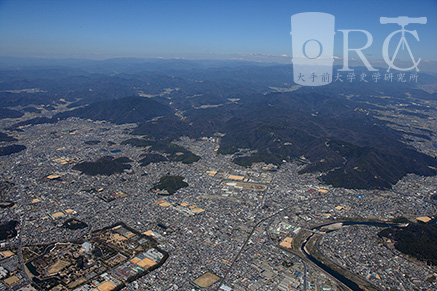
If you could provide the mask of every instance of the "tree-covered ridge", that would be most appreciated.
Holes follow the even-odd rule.
[[[111,156],[107,156],[100,158],[94,162],[82,162],[77,164],[72,168],[75,170],[81,171],[82,173],[93,176],[98,175],[104,175],[108,176],[117,173],[122,173],[123,171],[131,168],[132,167],[128,164],[133,161],[126,157],[115,158]]]
[[[154,189],[165,190],[171,195],[175,193],[180,189],[189,186],[189,184],[183,181],[185,177],[179,176],[163,176],[162,178],[161,176],[159,183],[152,188],[152,190]]]
[[[410,225],[404,228],[399,228],[393,227],[385,229],[378,233],[379,236],[388,238],[392,240],[396,249],[405,254],[410,255],[420,260],[426,261],[428,263],[437,266],[437,225],[410,224]]]
[[[146,165],[151,162],[163,161],[167,160],[175,162],[181,162],[187,164],[193,163],[198,161],[201,158],[190,151],[179,145],[167,141],[157,140],[149,140],[143,139],[133,138],[124,141],[120,144],[124,145],[128,144],[135,147],[145,148],[148,152],[151,151],[155,151],[164,154],[160,156],[155,154],[153,156],[146,152],[145,158],[139,161],[143,164],[141,165]]]

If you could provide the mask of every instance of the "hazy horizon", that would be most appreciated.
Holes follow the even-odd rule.
[[[417,1],[413,4],[409,1],[337,1],[335,5],[319,0],[302,3],[298,1],[278,1],[274,4],[264,1],[233,1],[208,2],[195,0],[182,2],[172,1],[129,1],[125,2],[113,1],[33,1],[21,0],[19,1],[1,1],[0,6],[0,36],[3,41],[0,45],[0,56],[52,58],[70,58],[101,59],[130,57],[135,58],[146,58],[225,59],[268,61],[289,63],[292,55],[290,30],[291,30],[290,17],[296,13],[316,11],[329,13],[335,16],[335,57],[341,59],[343,39],[340,29],[360,29],[369,31],[373,36],[373,45],[364,51],[367,58],[375,63],[382,59],[381,49],[385,36],[401,28],[395,24],[380,25],[379,20],[381,16],[390,17],[406,16],[413,17],[428,17],[427,25],[410,24],[405,29],[418,31],[420,43],[407,33],[407,38],[416,58],[421,58],[422,62],[437,61],[435,32],[437,27],[437,2],[430,0]],[[363,34],[357,33],[350,40],[350,48],[363,47],[365,39]],[[399,57],[408,59],[408,54]],[[350,57],[358,57],[353,52]],[[398,41],[394,38],[393,45]]]

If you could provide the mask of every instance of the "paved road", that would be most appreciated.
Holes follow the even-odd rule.
[[[25,270],[25,265],[22,253],[22,231],[24,224],[24,218],[26,215],[26,210],[24,210],[24,214],[21,216],[20,221],[20,229],[18,233],[18,246],[17,253],[21,267],[22,271],[21,272],[23,276],[23,280],[20,284],[20,286],[29,285],[33,282],[32,281]],[[39,290],[43,290],[38,286],[34,286],[34,287]],[[25,206],[24,209],[26,209]]]
[[[232,269],[234,265],[247,245],[251,237],[255,231],[258,226],[262,223],[270,219],[288,209],[293,206],[289,206],[289,207],[282,209],[275,213],[261,220],[255,224],[248,236],[241,247],[239,251],[235,256],[230,266],[221,280],[217,288],[216,287],[216,291],[218,291],[220,288],[224,283],[225,282],[228,275]]]
[[[304,291],[308,289],[306,288],[307,284],[307,264],[304,259],[303,259],[292,252],[286,249],[280,248],[278,246],[272,239],[269,233],[269,230],[271,225],[273,221],[272,221],[267,225],[266,230],[266,232],[268,239],[272,245],[280,249],[280,250],[288,253],[294,257],[298,258],[301,262],[303,264],[304,270],[303,274],[304,282],[303,287],[302,287]],[[278,285],[280,284],[279,282]]]
[[[20,285],[23,286],[21,285],[31,284],[32,282],[25,270],[25,266],[24,261],[22,254],[22,235],[23,221],[23,217],[21,217],[20,222],[20,229],[18,233],[18,246],[17,253],[21,267],[22,271],[21,272],[23,276],[23,280]]]

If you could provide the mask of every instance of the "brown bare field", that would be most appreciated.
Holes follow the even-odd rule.
[[[63,269],[71,264],[71,263],[66,261],[60,260],[59,260],[48,269],[48,273],[51,274],[55,274],[59,272]]]
[[[196,279],[194,281],[195,284],[202,288],[206,288],[212,286],[212,285],[220,280],[220,277],[210,272],[206,272],[206,273],[202,275]]]

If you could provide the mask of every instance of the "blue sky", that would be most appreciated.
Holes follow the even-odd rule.
[[[425,16],[429,19],[427,25],[409,25],[406,29],[417,29],[420,39],[420,44],[412,38],[408,39],[416,58],[420,57],[425,61],[437,61],[437,0],[413,0],[377,1],[372,0],[326,1],[297,0],[279,1],[243,1],[239,0],[201,1],[180,0],[176,1],[161,0],[157,1],[118,1],[106,0],[102,1],[62,0],[0,0],[0,56],[79,58],[101,59],[115,57],[156,57],[173,58],[180,57],[197,59],[224,58],[252,55],[260,57],[267,55],[291,55],[290,16],[296,13],[305,12],[326,12],[334,15],[336,29],[366,29],[374,36],[373,45],[365,51],[367,58],[382,59],[381,47],[386,36],[400,27],[394,24],[382,25],[378,22],[380,16],[395,17],[403,15],[413,17]],[[339,31],[335,35],[335,55],[341,57],[342,35]],[[363,45],[365,41],[364,36],[358,33],[352,38],[351,47]]]

